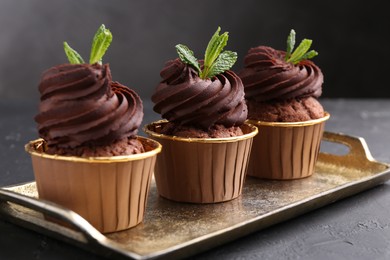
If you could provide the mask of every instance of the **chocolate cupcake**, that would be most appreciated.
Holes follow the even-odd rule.
[[[97,63],[93,64],[65,64],[53,67],[43,73],[39,87],[41,98],[39,114],[34,118],[38,125],[39,136],[47,142],[47,153],[68,156],[95,157],[129,155],[145,152],[142,143],[137,139],[136,135],[143,118],[143,108],[141,99],[134,91],[118,83],[112,81],[110,69],[108,64],[101,65]]]
[[[90,64],[86,64],[78,53],[64,43],[65,51],[71,64],[64,64],[52,67],[43,73],[39,88],[41,98],[39,113],[35,118],[41,139],[33,141],[26,145],[26,150],[31,154],[39,198],[57,203],[74,211],[83,217],[101,232],[111,232],[126,229],[136,225],[143,220],[147,196],[157,153],[161,151],[161,144],[150,139],[136,136],[143,117],[143,104],[137,93],[117,82],[112,81],[110,69],[108,64],[101,65],[101,60],[112,39],[111,33],[102,25],[97,32],[93,41]]]
[[[155,173],[155,177],[158,191],[161,196],[176,201],[198,203],[212,203],[226,201],[236,198],[241,194],[246,173],[248,158],[253,136],[257,133],[257,128],[245,123],[247,116],[247,108],[244,97],[244,91],[241,79],[230,69],[237,59],[237,54],[230,51],[222,51],[227,42],[228,36],[226,32],[219,36],[220,27],[210,41],[206,50],[204,61],[199,63],[190,50],[185,46],[180,44],[176,46],[180,59],[168,61],[160,73],[162,79],[151,99],[155,103],[154,111],[161,114],[165,121],[159,121],[145,126],[145,132],[163,144],[164,150],[157,160]]]
[[[248,108],[248,122],[258,126],[261,133],[255,138],[248,170],[248,175],[261,178],[276,179],[294,179],[306,177],[312,175],[317,157],[324,128],[324,123],[329,117],[318,100],[322,93],[323,75],[319,67],[309,60],[318,54],[313,50],[309,51],[312,41],[305,38],[293,52],[295,41],[295,33],[292,29],[287,41],[287,51],[276,50],[267,46],[260,46],[250,49],[244,59],[245,66],[239,75],[243,81]]]

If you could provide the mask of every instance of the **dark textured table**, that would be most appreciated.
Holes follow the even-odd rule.
[[[193,259],[354,259],[390,259],[390,183],[388,182],[375,188],[371,189],[266,229],[262,230],[206,252],[195,255]],[[327,131],[339,132],[365,138],[372,154],[375,159],[382,162],[390,163],[390,100],[363,100],[334,99],[321,101],[331,116],[326,126]],[[29,156],[24,151],[24,144],[30,140],[35,139],[37,135],[33,117],[36,113],[36,103],[19,101],[12,101],[2,100],[0,104],[0,186],[4,186],[33,181],[33,174]],[[68,244],[0,220],[0,259],[100,259],[100,257]],[[149,102],[145,102],[145,113],[144,124],[159,118],[157,114],[153,113]]]

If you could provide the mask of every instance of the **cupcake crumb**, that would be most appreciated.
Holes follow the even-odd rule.
[[[242,129],[238,126],[226,127],[222,125],[218,124],[213,126],[206,130],[204,130],[191,126],[181,125],[170,122],[168,122],[160,129],[159,133],[162,134],[176,136],[186,138],[222,138],[239,136],[243,135]]]
[[[306,97],[308,98],[285,100],[284,101],[266,102],[258,102],[250,100],[247,101],[248,109],[249,110],[248,119],[270,122],[295,122],[306,121],[310,120],[317,119],[324,117],[324,110],[322,106],[316,98],[310,97]]]
[[[124,138],[120,140],[113,143],[109,145],[96,146],[92,146],[86,145],[73,148],[64,148],[48,147],[46,153],[67,156],[92,157],[107,157],[116,156],[137,154],[145,152],[145,150],[142,144],[138,139],[134,138]]]

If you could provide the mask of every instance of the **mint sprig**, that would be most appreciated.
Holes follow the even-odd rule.
[[[102,24],[97,31],[93,39],[92,44],[89,62],[91,64],[97,63],[102,64],[102,58],[110,45],[112,41],[112,35],[109,30],[105,28],[104,24]],[[79,53],[70,47],[68,43],[64,42],[63,44],[65,53],[68,59],[71,64],[80,64],[85,63],[83,59]]]
[[[180,59],[181,60],[185,63],[191,65],[197,69],[198,73],[202,72],[201,71],[198,60],[194,57],[194,53],[186,46],[181,44],[179,44],[175,46],[175,47]]]
[[[292,29],[290,32],[290,33],[287,39],[287,46],[286,57],[285,57],[287,61],[290,58],[292,50],[294,49],[295,43],[295,36],[296,34],[294,30]]]
[[[78,64],[85,63],[83,59],[78,52],[71,48],[67,42],[65,42],[63,43],[64,47],[64,50],[66,55],[68,59],[71,64]]]
[[[292,29],[287,39],[287,47],[285,59],[286,61],[291,63],[295,65],[296,64],[303,60],[310,59],[318,55],[318,54],[319,53],[314,50],[309,51],[310,48],[312,43],[312,40],[308,39],[303,39],[297,48],[293,51],[295,43],[295,36],[296,34],[294,30]]]
[[[205,79],[210,78],[223,72],[230,69],[233,66],[237,59],[237,53],[230,51],[222,51],[227,44],[228,38],[228,32],[226,32],[221,35],[219,34],[221,29],[219,26],[217,30],[213,35],[206,48],[203,66],[203,71],[198,61],[194,56],[193,52],[186,46],[182,44],[179,44],[175,46],[178,54],[181,61],[194,67],[198,72],[200,78]]]
[[[104,24],[102,24],[96,33],[93,39],[90,56],[90,64],[98,63],[101,64],[102,62],[102,58],[110,45],[112,41],[112,36],[111,32],[107,29],[105,28]]]
[[[217,57],[216,61],[212,63],[212,64],[209,68],[208,74],[213,76],[224,72],[229,69],[234,65],[237,60],[237,54],[236,52],[228,51],[224,51]]]

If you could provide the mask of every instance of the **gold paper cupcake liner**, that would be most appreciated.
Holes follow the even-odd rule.
[[[26,151],[31,154],[34,172],[39,198],[57,203],[74,211],[91,223],[99,231],[105,233],[127,229],[140,223],[143,219],[151,180],[157,155],[161,150],[161,145],[157,142],[148,138],[138,137],[145,148],[145,152],[141,154],[122,156],[80,158],[82,157],[52,155],[44,153],[45,142],[41,139],[32,141],[25,146]]]
[[[162,120],[146,125],[144,130],[149,136],[162,144],[164,151],[158,156],[155,171],[155,179],[158,192],[161,196],[174,201],[196,203],[214,203],[232,200],[241,195],[243,184],[245,179],[249,156],[253,138],[258,133],[257,128],[249,124],[245,124],[241,126],[244,135],[235,137],[221,138],[185,138],[160,134],[157,132],[166,121]]]
[[[246,121],[258,127],[260,133],[254,138],[251,155],[248,168],[248,175],[254,177],[266,179],[285,180],[299,179],[311,176],[314,172],[314,168],[318,155],[321,141],[324,130],[325,122],[331,116],[326,112],[324,118],[301,122],[267,122],[248,120]]]

